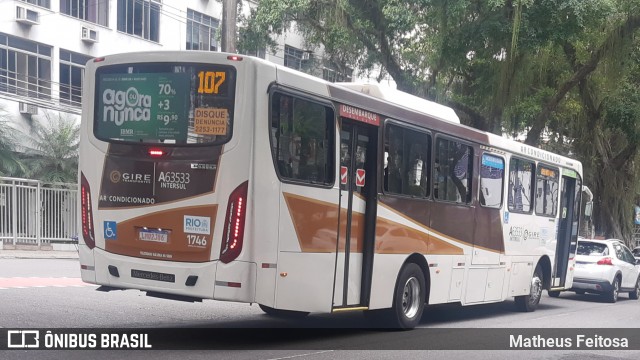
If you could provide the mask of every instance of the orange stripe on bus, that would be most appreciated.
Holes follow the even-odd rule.
[[[289,193],[283,193],[291,217],[299,244],[302,252],[344,252],[345,247],[346,221],[347,209],[340,209],[338,214],[338,205],[333,203],[318,200]],[[459,255],[463,254],[462,248],[432,236],[425,232],[420,231],[390,220],[378,217],[376,227],[376,237],[375,252],[387,254],[406,254],[416,252],[424,254],[446,254]],[[351,241],[350,252],[362,252],[364,227],[364,214],[356,212],[352,215]],[[338,220],[340,222],[339,231],[341,241],[337,242],[338,230]]]

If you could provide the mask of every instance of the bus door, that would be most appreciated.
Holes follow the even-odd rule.
[[[579,207],[581,184],[576,172],[575,171],[563,169],[562,184],[562,189],[560,199],[561,206],[559,215],[560,219],[557,236],[556,253],[553,269],[551,288],[564,287],[568,272],[569,260],[575,256],[577,243],[578,229]]]
[[[340,196],[341,208],[334,295],[334,307],[341,307],[367,305],[370,288],[375,236],[376,183],[377,127],[354,121],[349,120],[343,117],[340,135]]]

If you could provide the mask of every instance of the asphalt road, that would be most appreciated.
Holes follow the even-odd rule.
[[[267,316],[255,305],[208,301],[200,303],[187,303],[147,297],[143,292],[132,290],[103,293],[78,281],[79,273],[77,259],[0,259],[0,328],[61,328],[168,329],[186,329],[181,333],[194,335],[194,344],[202,345],[203,350],[181,351],[81,351],[33,351],[11,350],[0,353],[0,359],[83,359],[89,357],[103,359],[192,359],[327,359],[342,358],[365,359],[398,359],[431,357],[489,359],[518,357],[524,359],[587,359],[640,358],[640,351],[622,350],[554,350],[534,351],[454,350],[465,346],[448,345],[451,340],[459,338],[462,344],[471,339],[482,342],[483,337],[502,336],[499,328],[515,334],[531,329],[543,329],[550,334],[559,329],[570,328],[569,334],[601,332],[603,328],[613,328],[616,334],[631,334],[633,343],[639,344],[640,302],[622,295],[616,304],[605,303],[598,296],[581,296],[566,292],[556,299],[544,295],[538,311],[531,313],[515,312],[513,301],[484,305],[464,307],[453,305],[427,307],[418,330],[406,332],[391,332],[368,328],[369,324],[360,313],[312,315],[297,321],[274,319]],[[262,349],[242,349],[242,344],[249,344],[263,333],[272,341]],[[224,350],[205,350],[209,334]],[[448,350],[431,350],[431,343]],[[423,350],[415,351],[397,351],[405,348]],[[238,340],[241,346],[228,345]],[[249,338],[237,340],[233,336]]]

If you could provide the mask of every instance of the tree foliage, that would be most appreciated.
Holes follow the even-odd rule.
[[[377,70],[392,77],[399,89],[446,104],[454,108],[464,123],[486,131],[519,135],[526,134],[525,142],[578,158],[585,164],[587,184],[595,188],[596,199],[601,199],[600,224],[609,235],[629,237],[629,226],[625,225],[639,190],[632,180],[640,174],[633,160],[638,156],[637,63],[638,43],[636,39],[640,25],[640,0],[419,0],[408,2],[397,0],[262,0],[248,20],[240,43],[245,47],[271,45],[270,36],[293,28],[302,34],[309,47],[321,45],[332,62],[368,71]],[[616,180],[608,180],[603,177],[605,168]]]
[[[77,182],[79,128],[74,119],[61,113],[53,113],[45,111],[38,121],[34,122],[32,132],[26,138],[23,148],[23,162],[28,165],[24,176],[48,182]]]
[[[16,152],[18,141],[18,133],[10,124],[11,119],[9,114],[4,108],[0,107],[0,176],[15,176],[23,170],[23,167],[18,157],[17,150]]]

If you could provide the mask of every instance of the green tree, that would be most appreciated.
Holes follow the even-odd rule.
[[[27,140],[24,146],[24,156],[23,160],[28,166],[25,174],[27,177],[49,182],[77,182],[79,126],[73,118],[66,114],[46,111],[33,125],[32,133],[27,136]]]
[[[331,60],[364,70],[379,68],[394,79],[399,89],[446,104],[454,108],[464,123],[480,129],[499,133],[526,134],[526,143],[547,148],[580,159],[585,165],[585,183],[593,189],[596,199],[596,225],[609,236],[629,238],[631,206],[639,191],[636,180],[640,174],[636,161],[638,156],[638,137],[637,76],[632,57],[637,55],[639,44],[633,41],[640,27],[640,0],[420,0],[409,2],[394,0],[262,0],[241,32],[240,48],[257,50],[266,47],[276,50],[270,35],[279,34],[295,25],[310,46],[321,44]]]
[[[11,118],[7,111],[2,107],[0,107],[0,176],[18,176],[24,168],[18,157],[16,152],[17,144],[17,132],[10,124]]]

